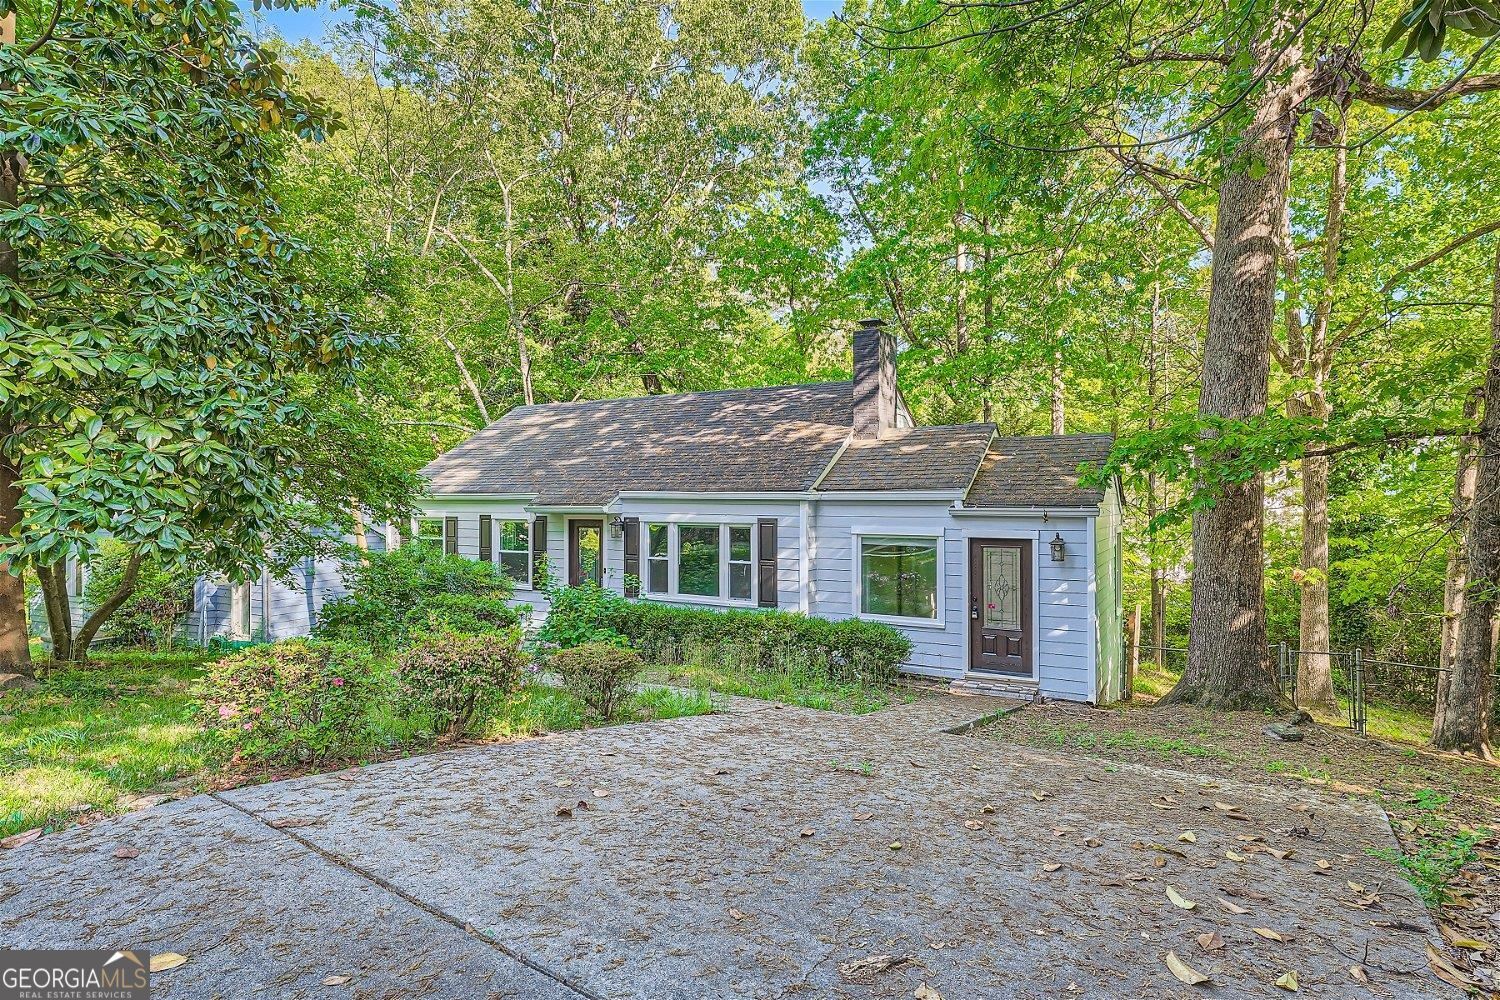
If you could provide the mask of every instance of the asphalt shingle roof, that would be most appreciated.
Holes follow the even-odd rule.
[[[917,427],[892,431],[877,439],[852,440],[817,487],[821,490],[832,491],[870,490],[966,490],[973,479],[995,429],[993,424],[964,424]]]
[[[838,382],[518,407],[422,469],[433,496],[523,495],[539,506],[601,508],[622,491],[740,493],[856,490],[966,490],[965,505],[973,507],[1094,505],[1102,493],[1077,488],[1078,464],[1103,462],[1113,444],[1110,435],[997,438],[990,423],[903,428],[874,439],[849,440],[852,424],[851,383]]]
[[[965,501],[967,507],[1028,506],[1091,506],[1100,502],[1104,496],[1100,490],[1078,488],[1078,467],[1083,462],[1097,467],[1105,461],[1113,445],[1113,436],[1105,434],[998,438],[991,445]]]
[[[422,469],[433,495],[532,494],[542,506],[603,506],[620,491],[785,492],[809,489],[827,467],[851,430],[851,383],[840,382],[518,407]]]

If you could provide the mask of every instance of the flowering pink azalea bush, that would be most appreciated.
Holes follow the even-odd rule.
[[[369,741],[369,711],[382,694],[376,660],[361,647],[294,639],[248,649],[237,655],[226,657],[208,666],[202,689],[201,720],[241,757],[277,762],[307,762],[356,755]]]
[[[406,711],[426,713],[432,720],[434,729],[455,737],[466,732],[489,706],[520,689],[529,657],[521,650],[522,636],[518,627],[507,631],[467,635],[444,631],[422,636],[396,656],[400,697]]]

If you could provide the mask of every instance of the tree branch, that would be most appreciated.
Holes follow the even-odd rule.
[[[1460,77],[1435,90],[1421,90],[1384,86],[1372,83],[1357,83],[1351,92],[1353,97],[1361,102],[1394,110],[1416,111],[1433,109],[1448,101],[1478,93],[1500,90],[1500,73],[1466,77]]]
[[[1205,247],[1211,251],[1214,247],[1214,238],[1207,226],[1172,192],[1158,179],[1150,165],[1134,157],[1128,156],[1117,147],[1106,145],[1105,149],[1112,156],[1130,173],[1141,178],[1188,224],[1199,237]]]
[[[1396,272],[1381,288],[1370,305],[1366,307],[1329,340],[1328,350],[1330,354],[1335,351],[1351,336],[1357,331],[1379,302],[1383,302],[1403,279],[1472,242],[1492,232],[1500,231],[1500,218],[1461,235],[1439,249]]]
[[[1154,63],[1171,62],[1213,63],[1227,65],[1230,61],[1229,55],[1221,53],[1211,53],[1205,54],[1167,50],[1158,50],[1135,55],[1121,50],[1120,59],[1122,67],[1132,67]]]

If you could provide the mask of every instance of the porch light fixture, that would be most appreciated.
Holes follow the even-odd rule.
[[[1064,562],[1065,558],[1065,542],[1060,533],[1056,533],[1050,544],[1051,561],[1058,563]]]
[[[608,522],[611,538],[618,540],[623,536],[623,531],[625,522],[622,516],[616,516]]]

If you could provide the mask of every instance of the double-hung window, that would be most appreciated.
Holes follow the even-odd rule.
[[[658,523],[642,525],[645,554],[645,593],[662,597],[680,597],[718,603],[749,602],[754,599],[755,576],[754,557],[754,527],[748,524],[692,523]]]
[[[645,587],[647,593],[664,595],[670,593],[670,527],[665,524],[650,524],[645,526],[647,569]]]
[[[502,573],[523,587],[530,587],[530,529],[527,520],[498,520],[498,564]]]
[[[421,543],[434,545],[440,548],[444,545],[444,517],[422,517],[416,519],[416,540]]]
[[[937,619],[939,615],[939,550],[937,538],[867,535],[858,537],[859,614],[878,618],[913,619]]]

